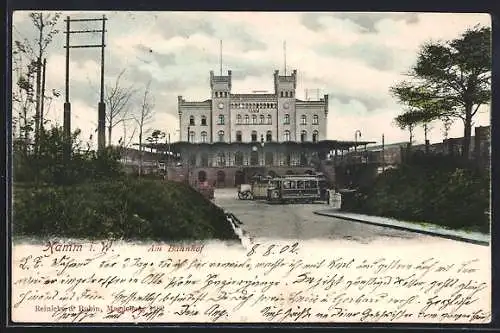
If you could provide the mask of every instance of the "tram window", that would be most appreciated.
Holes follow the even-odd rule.
[[[293,182],[289,181],[284,181],[283,184],[283,188],[286,189],[290,189],[291,187],[291,183]]]
[[[311,188],[311,183],[308,179],[308,181],[304,181],[304,184],[306,189]]]
[[[305,183],[307,182],[303,181],[297,181],[297,189],[304,189],[305,187]]]
[[[295,189],[296,187],[296,182],[294,181],[290,181],[290,187],[291,189]]]

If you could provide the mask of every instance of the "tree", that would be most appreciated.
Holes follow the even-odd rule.
[[[409,131],[409,140],[410,146],[413,142],[414,137],[413,132],[414,130],[419,121],[420,121],[418,117],[416,117],[414,113],[408,112],[400,115],[395,118],[396,123],[399,128],[405,130],[405,129]]]
[[[28,102],[35,105],[34,127],[35,137],[35,152],[37,146],[40,129],[43,125],[42,105],[44,102],[44,96],[42,96],[42,85],[41,81],[43,61],[47,48],[52,41],[54,36],[59,32],[55,27],[59,20],[61,13],[51,13],[33,12],[29,14],[31,21],[37,32],[37,36],[33,42],[23,37],[23,41],[15,40],[14,42],[16,55],[18,56],[18,66],[23,63],[22,59],[24,58],[31,68],[27,70],[29,74],[27,82],[32,85],[31,77],[36,76],[36,80],[35,87],[30,88],[35,95],[34,101],[31,97]],[[29,108],[20,107],[25,113],[23,117],[28,114]],[[22,77],[27,78],[20,70],[18,80]]]
[[[151,81],[149,81],[144,90],[143,98],[141,104],[140,112],[135,118],[138,126],[139,132],[139,152],[140,156],[139,171],[139,176],[143,175],[142,174],[143,164],[143,146],[144,126],[152,120],[154,112],[154,100],[151,95],[150,92]]]
[[[28,154],[28,150],[30,138],[30,134],[33,130],[32,108],[35,102],[34,94],[35,92],[34,84],[36,68],[35,64],[31,62],[26,65],[24,59],[22,52],[23,47],[21,43],[15,41],[13,49],[13,68],[15,87],[12,92],[12,102],[13,110],[17,109],[17,115],[16,120],[18,136],[17,144],[22,145],[24,154]]]
[[[157,129],[152,131],[151,136],[147,138],[147,141],[151,143],[152,145],[153,143],[157,146],[160,140],[164,139],[166,137],[166,133],[160,130]],[[151,152],[153,148],[153,144],[151,147]]]
[[[121,80],[124,73],[125,73],[125,69],[120,72],[113,85],[108,85],[106,88],[106,92],[105,101],[107,105],[108,111],[106,115],[108,126],[108,142],[111,146],[112,135],[112,131],[114,127],[125,121],[130,110],[129,108],[136,91],[133,85],[122,86]]]
[[[412,108],[408,112],[419,112],[424,114],[427,119],[438,119],[449,122],[449,118],[458,118],[462,120],[464,125],[463,156],[469,158],[472,127],[472,120],[480,106],[489,102],[491,93],[491,28],[477,26],[467,30],[459,38],[443,42],[428,42],[421,47],[416,63],[411,69],[408,75],[412,80],[402,82],[391,88],[391,92],[395,95],[399,102]]]

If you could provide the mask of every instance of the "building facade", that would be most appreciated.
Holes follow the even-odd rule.
[[[180,141],[186,141],[192,143],[208,143],[223,142],[227,143],[270,142],[315,142],[326,139],[326,130],[328,111],[328,94],[319,100],[309,101],[296,99],[297,71],[292,71],[291,75],[281,75],[277,69],[274,73],[274,93],[259,93],[237,94],[232,93],[232,74],[229,70],[227,75],[217,76],[211,70],[210,79],[211,99],[203,101],[186,101],[182,96],[178,96],[178,108],[180,132]]]
[[[297,71],[293,70],[289,75],[281,75],[277,69],[274,73],[274,91],[270,93],[249,93],[237,94],[232,92],[232,73],[229,69],[226,75],[217,76],[210,72],[210,84],[211,98],[204,101],[186,101],[182,96],[178,96],[178,107],[180,134],[180,142],[174,144],[182,159],[182,168],[171,168],[168,173],[174,178],[178,178],[181,174],[193,181],[209,181],[221,186],[236,186],[245,181],[254,174],[276,174],[314,172],[312,160],[319,150],[314,148],[314,144],[326,139],[326,130],[328,111],[328,94],[313,101],[304,101],[296,98],[297,78]]]

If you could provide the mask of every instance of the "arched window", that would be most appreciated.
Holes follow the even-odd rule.
[[[224,125],[225,123],[225,119],[224,114],[223,116],[222,114],[218,116],[218,125]]]
[[[268,125],[272,124],[272,115],[269,114],[267,117],[267,124],[270,124]]]
[[[242,119],[241,115],[237,115],[237,124],[241,124],[242,120]]]
[[[284,92],[282,90],[280,96],[283,97],[284,97]]]
[[[284,117],[284,124],[290,124],[290,118],[289,114],[285,114]]]
[[[249,124],[249,115],[245,115],[245,124]]]
[[[195,133],[194,131],[190,131],[189,134],[189,142],[194,143],[195,141]]]
[[[190,126],[196,125],[195,124],[195,120],[194,116],[190,116],[189,121]]]
[[[201,141],[202,143],[206,143],[207,141],[207,132],[203,131],[202,133],[201,131]]]
[[[294,92],[292,90],[290,93],[290,97],[293,97],[294,96]]]
[[[319,134],[317,130],[316,130],[314,131],[313,132],[313,142],[317,142],[319,139]]]
[[[244,159],[243,153],[238,151],[238,152],[235,153],[235,165],[238,166],[242,166],[243,164],[243,157]]]
[[[289,93],[287,90],[285,93],[285,97],[289,97]]]
[[[302,115],[301,118],[301,123],[302,125],[306,125],[307,123],[307,117],[306,115]]]
[[[216,162],[217,166],[221,167],[226,165],[224,164],[226,164],[225,157],[224,153],[220,152],[217,154],[217,158]]]
[[[251,140],[252,142],[256,142],[257,140],[257,131],[252,131],[251,134]]]
[[[272,131],[267,131],[266,136],[266,141],[268,142],[272,141]]]
[[[256,115],[252,115],[252,124],[257,124],[257,116]]]
[[[304,130],[302,130],[301,133],[301,142],[305,142],[307,139],[307,132]]]
[[[284,133],[284,141],[290,141],[290,132],[289,130],[285,130]]]
[[[201,166],[204,167],[208,167],[209,165],[209,158],[207,153],[202,153],[201,158]]]
[[[259,164],[259,156],[258,151],[251,151],[250,156],[250,165],[255,166]]]
[[[260,115],[260,124],[264,124],[265,122],[265,116],[264,115]]]
[[[313,125],[318,125],[319,123],[319,119],[318,115],[313,115]]]
[[[201,124],[202,126],[206,126],[207,125],[207,121],[206,116],[202,116],[201,119]]]
[[[219,142],[224,142],[224,132],[225,131],[221,130],[218,132],[218,136]]]
[[[236,141],[238,142],[242,142],[242,133],[241,131],[237,131],[236,134]]]
[[[265,155],[265,165],[268,166],[272,166],[274,162],[273,160],[274,154],[273,152],[266,152]]]

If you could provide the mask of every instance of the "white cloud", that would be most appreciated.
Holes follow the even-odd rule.
[[[182,95],[188,100],[203,100],[209,98],[210,90],[208,79],[210,70],[219,71],[219,40],[223,38],[223,70],[231,69],[243,78],[233,80],[234,92],[247,92],[273,89],[273,69],[284,69],[283,41],[287,41],[287,69],[298,69],[297,97],[304,98],[304,89],[321,88],[321,94],[332,93],[328,126],[328,138],[352,140],[356,129],[362,130],[363,139],[379,141],[383,132],[387,142],[406,141],[409,135],[392,125],[393,119],[402,110],[388,93],[390,86],[404,78],[402,74],[414,63],[419,46],[428,39],[449,39],[457,37],[466,29],[478,24],[491,25],[490,16],[483,14],[418,14],[418,20],[409,21],[402,15],[378,13],[357,13],[357,20],[347,14],[337,17],[331,13],[307,13],[316,17],[319,28],[311,29],[303,24],[303,13],[232,12],[96,12],[88,13],[64,12],[63,16],[96,17],[107,14],[106,82],[112,82],[121,69],[126,68],[125,80],[142,89],[151,75],[154,79],[153,88],[157,102],[157,114],[150,127],[174,133],[178,130],[177,95]],[[98,52],[79,53],[76,49],[72,54],[70,69],[72,87],[71,96],[74,112],[74,127],[81,126],[89,135],[97,118],[97,107],[100,73]],[[48,50],[47,87],[64,93],[64,35],[59,33]],[[14,25],[25,35],[32,35],[27,12],[15,12]],[[63,96],[53,102],[49,111],[55,118],[62,117]],[[442,141],[440,124],[436,123],[431,133],[431,141]],[[476,116],[476,125],[489,125],[489,112]],[[450,132],[450,136],[462,136],[462,123],[457,121]],[[359,21],[365,17],[373,29],[364,28]],[[113,136],[117,141],[124,131],[120,127]],[[421,129],[416,129],[416,139],[422,141],[423,136]],[[62,21],[59,30],[65,30]]]

